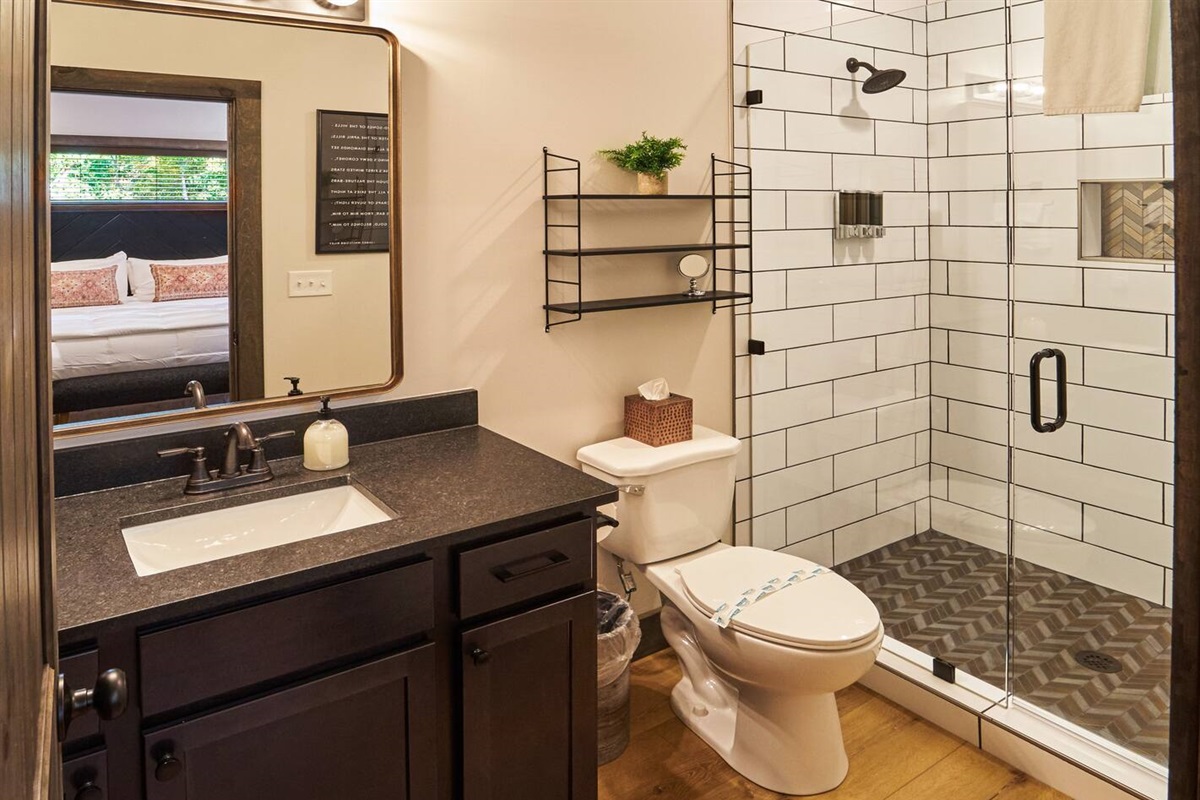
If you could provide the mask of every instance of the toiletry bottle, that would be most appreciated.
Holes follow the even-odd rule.
[[[348,444],[348,434],[344,425],[333,418],[329,407],[330,397],[321,397],[322,407],[318,414],[318,419],[308,427],[304,437],[304,459],[303,464],[306,469],[320,471],[336,469],[347,465],[349,461]]]

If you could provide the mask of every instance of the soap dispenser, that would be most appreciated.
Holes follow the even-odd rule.
[[[308,427],[304,437],[304,467],[309,470],[322,471],[335,469],[346,466],[349,462],[348,443],[348,434],[344,425],[333,418],[329,407],[330,397],[325,395],[321,399],[322,406],[318,414],[318,419]]]

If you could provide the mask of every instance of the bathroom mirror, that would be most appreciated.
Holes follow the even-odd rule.
[[[192,415],[386,390],[400,379],[398,45],[387,31],[333,22],[262,17],[223,9],[146,6],[120,0],[57,0],[50,4],[50,153],[46,171],[51,207],[51,360],[56,434],[65,435],[156,423]]]
[[[683,294],[694,297],[704,295],[705,291],[699,288],[698,281],[709,273],[710,267],[708,260],[702,255],[692,253],[681,258],[676,266],[680,275],[689,279],[689,289]]]

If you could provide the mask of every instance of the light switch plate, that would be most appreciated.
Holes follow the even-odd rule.
[[[333,294],[332,270],[310,270],[308,271],[289,271],[288,275],[289,285],[289,297],[325,296]]]

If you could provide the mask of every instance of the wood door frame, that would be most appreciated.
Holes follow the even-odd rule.
[[[1200,217],[1200,82],[1195,69],[1200,60],[1200,0],[1172,0],[1172,23],[1176,220],[1176,389],[1173,616],[1172,633],[1169,797],[1173,800],[1197,800],[1200,796],[1200,717],[1195,713],[1200,701],[1200,317]]]
[[[261,131],[261,81],[62,66],[51,66],[51,90],[224,101],[228,109],[227,140],[230,190],[228,199],[230,276],[230,395],[232,400],[253,400],[265,397],[263,314]]]

